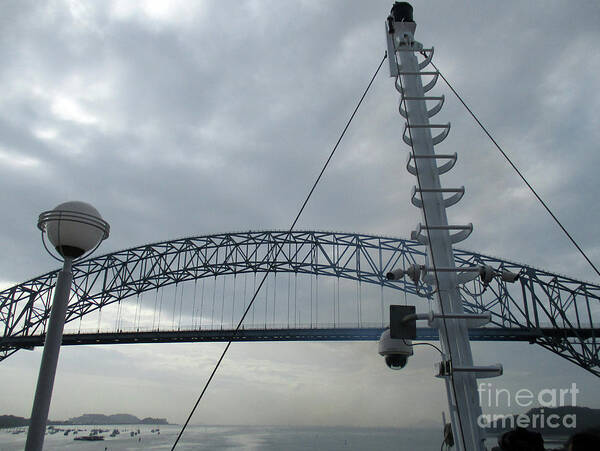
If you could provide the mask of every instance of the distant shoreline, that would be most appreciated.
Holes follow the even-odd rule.
[[[158,418],[148,417],[141,419],[133,415],[127,414],[115,414],[111,415],[95,414],[85,414],[78,417],[71,418],[63,421],[50,420],[47,422],[48,426],[79,425],[89,425],[93,426],[122,424],[123,425],[169,425],[167,418]],[[28,426],[30,419],[12,415],[0,415],[0,428],[7,428]]]

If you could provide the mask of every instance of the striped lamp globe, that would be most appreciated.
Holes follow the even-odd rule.
[[[46,234],[48,240],[54,248],[63,258],[78,259],[87,253],[96,249],[102,241],[108,237],[110,228],[108,223],[103,220],[98,210],[88,203],[79,201],[68,201],[60,204],[52,210],[44,212],[39,216],[38,227],[42,232],[42,236]]]

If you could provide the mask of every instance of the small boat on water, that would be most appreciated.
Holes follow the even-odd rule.
[[[98,435],[87,435],[89,436],[85,436],[75,437],[74,440],[83,441],[100,441],[104,440],[104,436]]]

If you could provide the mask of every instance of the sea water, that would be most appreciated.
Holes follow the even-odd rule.
[[[176,450],[260,450],[271,451],[322,450],[335,451],[364,450],[395,450],[418,451],[439,450],[442,439],[441,431],[428,429],[361,428],[337,427],[292,427],[270,426],[189,426],[177,446]],[[76,428],[82,431],[77,436],[88,435],[91,429],[99,428],[110,431],[102,434],[105,441],[88,442],[75,440],[71,432],[66,436],[61,432],[46,435],[44,443],[44,451],[69,449],[78,450],[170,450],[181,428],[175,425],[162,426],[134,425],[101,426],[56,426],[61,429]],[[17,429],[0,429],[0,451],[23,450],[26,438],[26,432],[13,434]],[[115,428],[121,433],[115,437],[108,437]],[[131,436],[131,432],[140,429],[140,435]],[[150,431],[160,427],[160,434]]]
[[[256,426],[189,426],[177,446],[176,450],[237,450],[294,451],[307,450],[340,451],[359,450],[376,451],[380,450],[409,451],[422,451],[439,450],[442,442],[441,429],[397,428],[308,427]],[[67,449],[103,451],[134,450],[170,450],[181,428],[177,425],[120,425],[78,426],[56,426],[61,429],[76,429],[80,430],[77,436],[88,435],[92,429],[109,430],[102,434],[105,440],[95,442],[75,441],[72,432],[65,436],[63,431],[46,435],[44,443],[44,451],[51,451]],[[13,428],[0,430],[0,451],[19,451],[24,449],[27,428]],[[565,438],[545,439],[547,449],[558,449]],[[494,436],[486,440],[486,445],[490,450],[497,442]],[[115,428],[121,433],[115,437],[108,436]],[[131,432],[136,433],[139,429],[140,434],[131,436]]]

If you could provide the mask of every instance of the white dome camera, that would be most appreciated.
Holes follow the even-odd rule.
[[[386,329],[382,334],[379,341],[379,354],[385,358],[386,365],[391,369],[398,370],[403,368],[407,363],[409,356],[413,355],[412,341],[408,339],[392,339],[390,335],[390,330]]]

